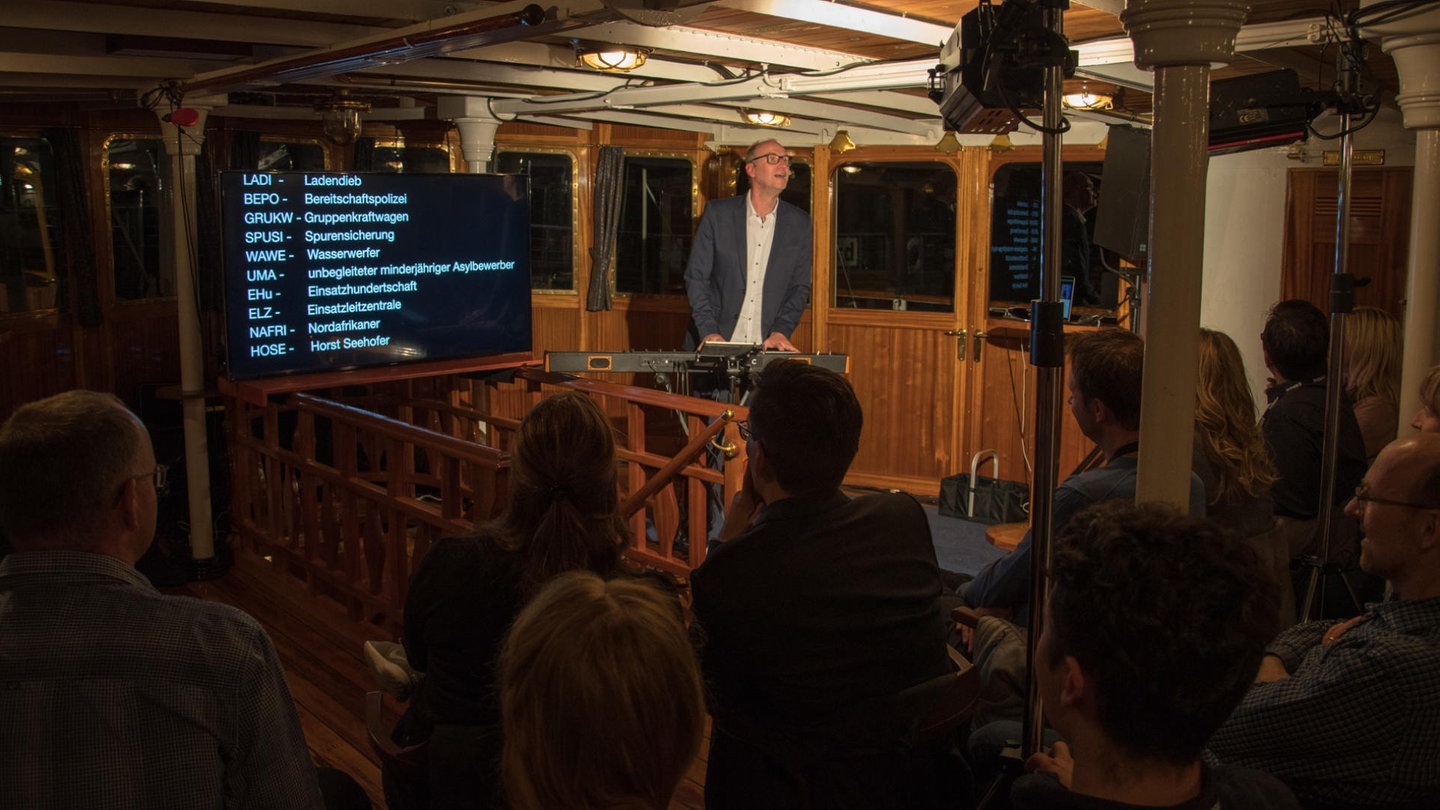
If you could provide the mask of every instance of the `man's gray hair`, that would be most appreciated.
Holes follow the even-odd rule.
[[[87,541],[102,525],[124,483],[133,476],[142,441],[137,420],[115,395],[76,389],[22,406],[0,427],[0,533],[16,551],[45,541]]]

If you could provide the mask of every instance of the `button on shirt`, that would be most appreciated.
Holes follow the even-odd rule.
[[[764,280],[772,245],[779,208],[778,203],[769,215],[762,217],[755,211],[751,197],[746,194],[746,287],[745,296],[734,331],[729,339],[733,342],[751,344],[762,344],[767,336],[762,333],[762,300]]]
[[[20,808],[322,808],[315,772],[274,647],[254,618],[230,606],[158,593],[134,568],[101,554],[69,551],[13,552],[0,562],[0,740],[0,805]]]

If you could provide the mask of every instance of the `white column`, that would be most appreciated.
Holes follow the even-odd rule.
[[[467,170],[471,173],[482,173],[490,170],[494,151],[494,138],[501,121],[490,109],[489,99],[482,97],[443,95],[437,101],[436,116],[454,121],[459,132],[463,157],[467,162]]]
[[[1421,13],[1407,15],[1380,26],[1367,26],[1362,33],[1368,39],[1380,38],[1382,49],[1394,58],[1398,72],[1400,89],[1396,99],[1403,111],[1405,127],[1417,130],[1407,279],[1400,409],[1402,432],[1406,432],[1410,416],[1417,408],[1420,382],[1430,367],[1440,361],[1440,337],[1437,333],[1436,309],[1440,307],[1440,9],[1431,9]],[[1379,0],[1360,0],[1362,9],[1374,5]]]
[[[1248,10],[1245,0],[1129,0],[1121,18],[1134,43],[1136,66],[1155,72],[1154,117],[1151,156],[1151,219],[1145,336],[1146,340],[1137,501],[1166,501],[1184,509],[1189,501],[1203,256],[1204,215],[1208,158],[1208,85],[1211,63],[1227,63],[1233,58],[1234,40]]]
[[[166,193],[170,195],[172,253],[175,266],[180,358],[180,374],[191,556],[202,575],[215,568],[215,552],[212,528],[210,477],[206,422],[203,351],[193,259],[196,236],[193,225],[197,218],[195,203],[197,199],[195,161],[201,150],[207,116],[213,105],[226,103],[224,98],[189,99],[184,106],[197,110],[199,116],[196,124],[185,129],[163,120],[168,110],[156,110],[161,119],[162,139],[171,161],[171,181]]]

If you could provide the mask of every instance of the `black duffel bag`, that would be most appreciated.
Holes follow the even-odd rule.
[[[1007,481],[998,479],[998,453],[994,450],[983,450],[974,455],[969,473],[942,478],[939,514],[987,524],[1022,522],[1029,520],[1029,487],[1025,482]],[[987,459],[992,465],[992,477],[987,478],[979,476],[979,468]]]

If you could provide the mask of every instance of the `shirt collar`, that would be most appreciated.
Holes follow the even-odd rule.
[[[0,577],[10,577],[34,574],[86,576],[109,578],[119,580],[135,586],[153,590],[153,586],[146,577],[133,567],[107,555],[90,552],[65,550],[45,551],[11,552],[0,561]]]

